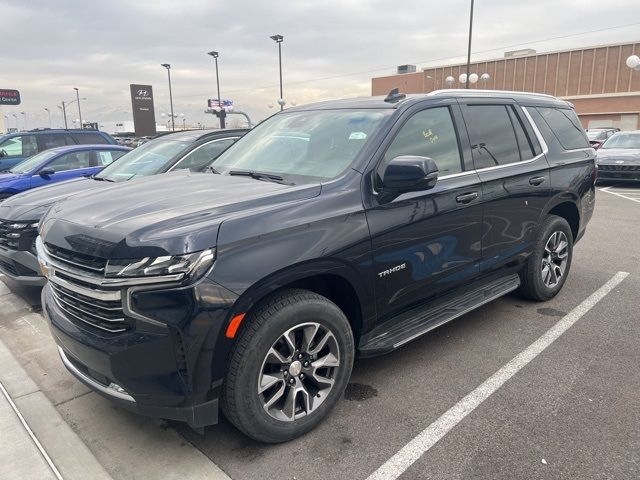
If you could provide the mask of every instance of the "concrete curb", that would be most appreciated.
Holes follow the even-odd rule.
[[[53,405],[24,370],[0,339],[0,380],[11,399],[63,478],[67,480],[84,480],[89,478],[93,480],[108,480],[112,478],[97,460],[88,448],[64,420]],[[2,447],[10,449],[12,445],[5,445]],[[16,450],[17,455],[21,454]]]

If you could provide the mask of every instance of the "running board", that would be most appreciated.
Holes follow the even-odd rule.
[[[393,318],[378,326],[362,337],[359,347],[360,356],[367,357],[383,354],[393,350],[417,338],[442,325],[516,289],[520,286],[520,279],[518,274],[512,274],[477,286],[473,286],[463,294],[449,295],[435,301],[427,306],[423,305]]]

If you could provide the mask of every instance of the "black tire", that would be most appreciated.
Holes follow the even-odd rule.
[[[525,266],[520,273],[521,282],[520,293],[525,297],[532,300],[541,301],[545,301],[554,297],[562,288],[569,274],[572,258],[574,240],[572,231],[568,223],[564,218],[550,214],[542,223],[534,241],[534,251],[530,256]],[[566,248],[567,252],[567,261],[562,275],[557,283],[552,286],[548,286],[543,279],[543,258],[545,255],[545,248],[552,235],[558,232],[563,233],[568,244]]]
[[[342,311],[333,302],[322,296],[303,289],[288,289],[268,297],[248,313],[239,336],[231,352],[230,362],[223,389],[222,408],[225,415],[239,430],[255,440],[267,443],[285,442],[300,436],[314,428],[330,413],[344,393],[351,373],[354,357],[354,340],[350,324]],[[330,331],[335,339],[334,348],[339,348],[339,365],[332,370],[333,385],[316,408],[303,416],[292,421],[285,421],[274,418],[265,410],[263,400],[257,389],[260,376],[265,366],[264,361],[271,347],[289,330],[307,322],[313,322]]]

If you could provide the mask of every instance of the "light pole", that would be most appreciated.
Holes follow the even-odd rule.
[[[222,112],[222,101],[220,93],[219,74],[218,65],[218,61],[219,53],[216,51],[212,51],[207,54],[213,57],[215,61],[216,75],[217,95],[218,101],[218,106],[220,110],[219,118],[220,124],[220,128],[223,129],[225,128],[225,116]]]
[[[29,129],[28,128],[27,119],[27,113],[25,111],[21,111],[23,112],[19,112],[24,116],[24,120],[25,130]]]
[[[13,113],[12,116],[13,116],[15,120],[16,130],[17,131],[19,130],[18,119],[17,114]]]
[[[73,87],[76,92],[76,99],[78,106],[79,119],[80,125],[80,129],[84,128],[83,127],[83,125],[81,113],[80,99],[79,94],[79,90],[77,87]]]
[[[59,105],[56,107],[60,110],[60,114],[66,119],[66,115],[64,114],[63,107]],[[66,122],[65,123],[66,125]],[[65,127],[66,129],[66,126]]]
[[[49,128],[53,127],[52,126],[51,121],[51,113],[48,107],[44,107],[44,110],[47,111],[48,115],[49,124]]]
[[[470,76],[470,62],[471,54],[472,34],[473,16],[474,4],[474,0],[471,0],[470,16],[469,27],[468,48],[467,57],[466,70],[465,83],[465,88],[469,88],[469,83],[471,82],[466,81]]]
[[[161,66],[167,69],[168,79],[169,92],[170,98],[171,120],[172,131],[175,131],[175,123],[174,118],[175,120],[174,114],[172,97],[171,80],[170,73],[171,65],[167,63],[163,64],[161,64]]]
[[[282,60],[281,47],[283,40],[283,35],[277,34],[270,37],[273,40],[278,44],[279,66],[279,74],[280,96],[278,102],[280,105],[280,109],[282,110],[284,109],[285,101],[283,95],[282,69]]]
[[[9,118],[7,115],[6,115],[4,115],[4,117],[6,124],[6,130],[7,132],[10,127]]]
[[[185,130],[186,128],[186,120],[185,115],[184,113],[180,113],[179,115],[182,120],[183,126],[182,125],[182,130]]]

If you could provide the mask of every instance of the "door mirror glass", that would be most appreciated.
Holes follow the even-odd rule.
[[[55,170],[47,167],[47,168],[42,169],[39,173],[40,176],[43,177],[47,177],[52,175],[55,174]]]
[[[427,190],[433,188],[436,184],[438,176],[438,168],[434,160],[428,157],[403,155],[393,158],[387,165],[384,172],[382,182],[382,192],[387,200],[396,197],[402,193]]]

